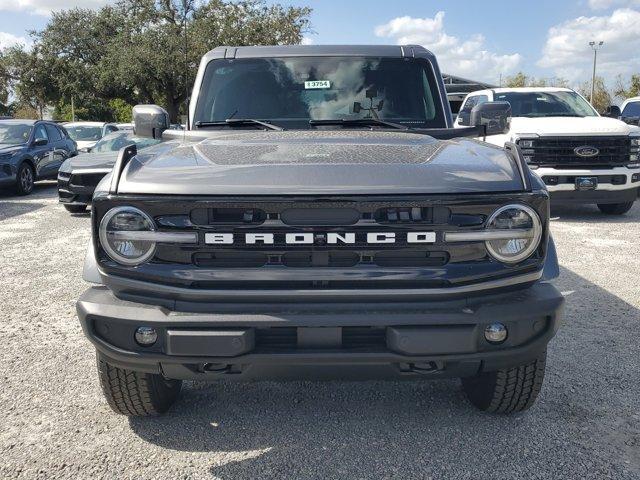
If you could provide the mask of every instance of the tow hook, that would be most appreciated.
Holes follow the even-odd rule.
[[[443,365],[436,363],[438,362],[430,361],[429,362],[409,363],[400,363],[399,366],[400,371],[407,374],[416,373],[424,375],[428,375],[439,371],[443,369]]]

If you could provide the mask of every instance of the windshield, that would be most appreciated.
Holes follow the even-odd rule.
[[[102,137],[102,133],[103,129],[102,126],[65,126],[66,130],[68,131],[69,135],[73,140],[78,141],[93,141],[98,140]]]
[[[513,117],[535,117],[568,116],[582,117],[589,116],[597,116],[595,110],[581,97],[577,93],[570,91],[542,92],[512,92],[494,93],[494,101],[506,101],[510,103]]]
[[[8,124],[4,124],[0,123],[0,144],[7,144],[14,145],[26,143],[29,139],[32,127],[30,124],[18,124],[14,123]]]
[[[629,102],[625,107],[622,112],[621,116],[624,117],[640,117],[640,102]]]
[[[206,69],[199,95],[194,119],[196,123],[222,121],[230,118],[268,120],[288,128],[310,128],[309,120],[359,119],[373,118],[418,127],[446,127],[438,87],[430,64],[423,60],[411,58],[313,57],[260,59],[223,59],[210,62]]]
[[[90,152],[98,153],[118,151],[122,148],[136,143],[137,148],[141,149],[160,143],[160,139],[154,139],[150,138],[133,136],[130,131],[128,132],[121,132],[109,134],[96,143]]]

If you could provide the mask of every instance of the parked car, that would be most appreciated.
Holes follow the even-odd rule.
[[[626,123],[634,125],[640,126],[640,97],[633,97],[624,101],[621,107],[620,119]]]
[[[66,210],[72,213],[82,213],[90,203],[95,188],[103,177],[110,172],[117,158],[118,151],[125,146],[134,145],[140,150],[158,143],[162,140],[137,136],[130,130],[112,132],[98,141],[89,151],[68,159],[61,166],[58,173],[58,186],[59,200],[64,206]]]
[[[78,122],[73,122],[65,123],[64,126],[67,130],[71,138],[76,141],[79,151],[85,151],[94,146],[96,142],[106,135],[115,131],[119,128],[113,123],[98,122],[80,121]]]
[[[550,192],[552,203],[573,203],[596,204],[604,214],[619,215],[629,211],[638,197],[640,184],[640,129],[613,118],[602,117],[579,93],[567,88],[496,88],[477,91],[468,95],[456,121],[456,126],[468,125],[474,108],[486,102],[509,102],[512,112],[511,123],[508,133],[487,138],[488,142],[502,146],[507,142],[514,142],[518,144],[530,168],[542,178]]]
[[[35,120],[0,120],[0,186],[12,186],[19,195],[31,194],[36,180],[55,178],[59,168],[66,159],[77,154],[77,147],[64,128],[52,122]]]
[[[200,380],[268,378],[279,373],[335,376],[429,378],[460,377],[468,399],[482,411],[520,412],[533,404],[543,383],[546,346],[559,327],[563,296],[549,281],[558,276],[558,263],[549,230],[548,193],[540,178],[532,174],[514,144],[504,148],[460,137],[503,133],[509,107],[497,102],[478,109],[474,127],[454,130],[443,81],[434,55],[420,46],[289,46],[216,48],[202,59],[191,99],[189,121],[184,131],[169,130],[168,114],[158,106],[134,107],[135,133],[164,141],[149,150],[124,149],[111,173],[99,183],[92,201],[92,237],[83,275],[92,285],[76,303],[83,330],[96,347],[102,389],[112,410],[127,415],[158,415],[176,402],[183,378]],[[498,127],[485,125],[488,116],[499,119]]]

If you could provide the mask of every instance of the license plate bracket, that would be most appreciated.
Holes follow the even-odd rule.
[[[575,182],[575,189],[579,191],[589,191],[596,190],[598,186],[598,177],[576,177]]]

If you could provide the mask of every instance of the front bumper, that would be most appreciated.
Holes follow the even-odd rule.
[[[598,203],[623,203],[635,201],[640,192],[640,169],[632,169],[625,167],[618,167],[607,169],[561,169],[545,167],[541,167],[532,171],[541,177],[549,192],[552,204],[575,203],[593,204]],[[593,190],[586,190],[582,191],[576,189],[576,179],[580,177],[597,178],[597,188]]]
[[[107,287],[99,286],[88,289],[77,302],[78,315],[84,331],[101,355],[111,363],[129,369],[157,373],[177,379],[238,378],[262,378],[274,376],[307,374],[311,368],[313,376],[350,377],[353,372],[358,376],[384,377],[397,375],[466,376],[525,363],[538,356],[559,328],[564,298],[551,283],[539,282],[528,288],[504,293],[448,300],[383,303],[314,303],[276,304],[220,303],[203,313],[190,313],[118,299]],[[510,335],[502,345],[492,345],[484,339],[484,328],[497,320],[507,326]],[[158,333],[158,341],[152,347],[141,347],[134,340],[135,329],[140,326],[154,327]]]
[[[12,185],[16,183],[17,177],[16,170],[15,166],[9,163],[0,163],[0,186]]]
[[[70,172],[59,172],[57,177],[58,185],[59,202],[64,204],[75,205],[87,205],[91,204],[92,197],[96,187],[101,179],[110,172],[110,169],[93,169],[89,170],[82,170]]]

